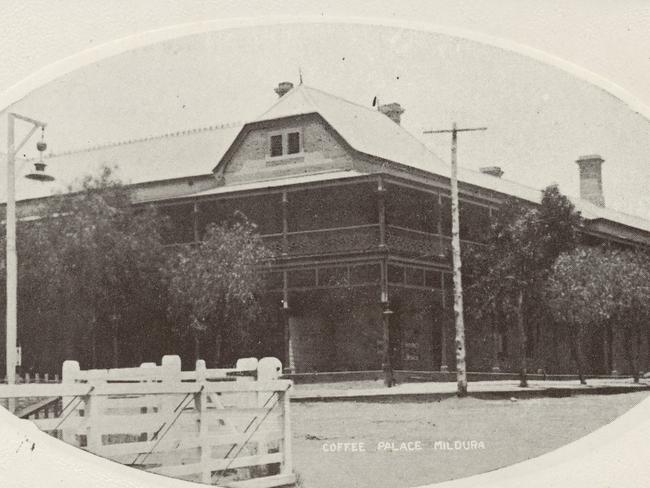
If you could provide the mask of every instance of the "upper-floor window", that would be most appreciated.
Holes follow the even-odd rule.
[[[288,154],[296,154],[302,152],[301,148],[300,133],[298,132],[291,132],[287,134],[287,150]]]
[[[298,129],[289,129],[281,131],[276,131],[269,134],[269,156],[272,158],[278,158],[284,156],[298,155],[303,152],[302,139],[302,131]]]
[[[271,151],[270,153],[271,157],[278,157],[283,155],[283,143],[282,138],[283,140],[282,134],[278,134],[270,136],[270,147]]]

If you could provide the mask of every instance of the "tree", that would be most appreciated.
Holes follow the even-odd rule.
[[[39,359],[36,351],[53,354],[49,362],[60,362],[57,352],[63,350],[63,359],[75,357],[90,365],[110,364],[115,367],[127,359],[120,357],[121,346],[131,344],[146,345],[143,341],[147,336],[145,329],[152,321],[152,313],[164,303],[165,288],[161,272],[164,256],[160,234],[163,220],[153,207],[133,207],[128,190],[114,177],[112,168],[104,167],[98,176],[89,176],[69,188],[67,192],[48,199],[40,209],[39,219],[20,223],[18,235],[20,333],[30,346],[32,361]]]
[[[584,358],[584,352],[582,346],[585,336],[603,325],[603,321],[607,319],[610,307],[610,296],[607,292],[601,293],[610,285],[606,280],[607,276],[594,276],[594,270],[602,271],[603,259],[601,250],[581,247],[569,253],[565,253],[559,256],[554,265],[544,287],[545,300],[549,307],[556,322],[564,327],[569,343],[572,356],[577,366],[580,383],[586,385]]]
[[[647,252],[637,251],[616,252],[618,264],[614,290],[615,304],[613,319],[618,320],[617,325],[623,330],[625,345],[624,349],[635,383],[639,382],[640,370],[639,357],[643,333],[650,339],[650,259]]]
[[[471,297],[470,313],[476,316],[501,312],[506,315],[513,314],[519,340],[520,386],[527,387],[527,342],[526,323],[527,311],[534,302],[553,263],[560,253],[575,248],[578,241],[578,232],[582,224],[581,217],[567,197],[561,194],[557,186],[551,185],[542,192],[541,206],[533,206],[512,198],[508,199],[499,207],[484,246],[474,246],[468,249],[467,260],[468,278],[472,283],[468,290]]]
[[[170,254],[167,267],[170,296],[169,312],[176,324],[178,333],[194,337],[198,357],[201,339],[210,338],[213,345],[213,363],[219,365],[223,362],[224,344],[232,349],[246,343],[257,324],[260,313],[259,297],[263,289],[263,265],[272,255],[263,245],[254,225],[241,214],[239,220],[231,224],[209,225],[201,242],[193,246],[178,247]]]
[[[598,328],[615,327],[623,335],[625,355],[635,382],[639,381],[638,355],[644,331],[648,334],[650,317],[650,261],[647,254],[637,251],[615,249],[610,247],[579,248],[572,252],[563,254],[556,261],[545,285],[545,292],[551,310],[558,321],[565,325],[580,372],[581,382],[584,382],[583,373],[581,343],[586,331],[592,331]]]

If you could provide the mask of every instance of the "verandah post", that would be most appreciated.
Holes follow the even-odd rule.
[[[381,252],[384,252],[384,256],[381,262],[381,291],[380,302],[382,309],[382,340],[383,344],[382,357],[382,367],[385,386],[392,387],[395,383],[391,359],[390,342],[390,317],[392,313],[389,307],[387,268],[388,255],[387,257],[386,230],[386,215],[385,204],[386,190],[383,179],[380,175],[378,181],[378,185],[376,190],[377,200],[377,207],[379,227],[379,238],[378,247]]]
[[[295,368],[293,356],[290,325],[291,327],[290,316],[288,282],[288,271],[285,270],[282,272],[283,276],[283,290],[282,309],[281,309],[283,325],[284,345],[284,361],[285,367],[288,373],[293,373]]]
[[[387,191],[382,177],[380,176],[378,180],[378,184],[376,192],[377,198],[378,221],[379,227],[379,241],[378,245],[381,250],[385,250],[386,246],[386,221],[385,200]]]
[[[390,340],[390,318],[393,312],[389,309],[388,292],[388,282],[387,278],[388,270],[387,258],[384,258],[381,263],[381,293],[382,321],[382,339],[383,343],[382,356],[382,368],[385,386],[391,387],[395,384],[393,368],[391,359]]]

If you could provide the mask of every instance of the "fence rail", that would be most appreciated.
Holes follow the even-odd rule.
[[[60,378],[59,374],[41,373],[23,373],[16,376],[16,384],[33,383],[60,383]],[[0,383],[7,384],[7,380],[6,375],[4,378],[0,379]]]
[[[289,398],[292,381],[279,379],[282,368],[280,361],[274,358],[247,358],[239,361],[235,369],[206,369],[204,361],[198,361],[194,371],[181,371],[178,356],[165,356],[160,366],[148,362],[137,368],[81,371],[77,362],[65,361],[63,368],[62,383],[28,383],[0,386],[0,398],[13,402],[28,399],[29,403],[16,410],[17,416],[30,419],[42,430],[70,444],[121,463],[160,474],[203,483],[231,486],[264,488],[295,483],[292,467]]]

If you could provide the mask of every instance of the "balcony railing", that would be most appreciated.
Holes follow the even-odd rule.
[[[332,254],[337,254],[347,252],[360,252],[378,250],[380,242],[380,226],[376,223],[363,225],[290,232],[285,235],[278,233],[264,235],[260,236],[264,244],[271,252],[273,256],[280,256],[285,252],[291,256],[298,256]],[[392,225],[387,225],[386,230],[385,241],[388,251],[406,255],[412,258],[430,260],[447,260],[451,254],[451,237],[434,234]],[[196,242],[169,244],[165,247],[172,248],[178,246],[196,245]]]
[[[391,251],[401,252],[413,257],[431,259],[444,259],[448,254],[450,247],[450,238],[438,235],[391,225],[388,225],[386,232],[386,244]]]
[[[377,249],[379,242],[379,226],[375,224],[368,225],[314,230],[289,233],[287,237],[288,241],[288,252],[292,255],[301,255],[324,254],[346,252],[356,252]]]

